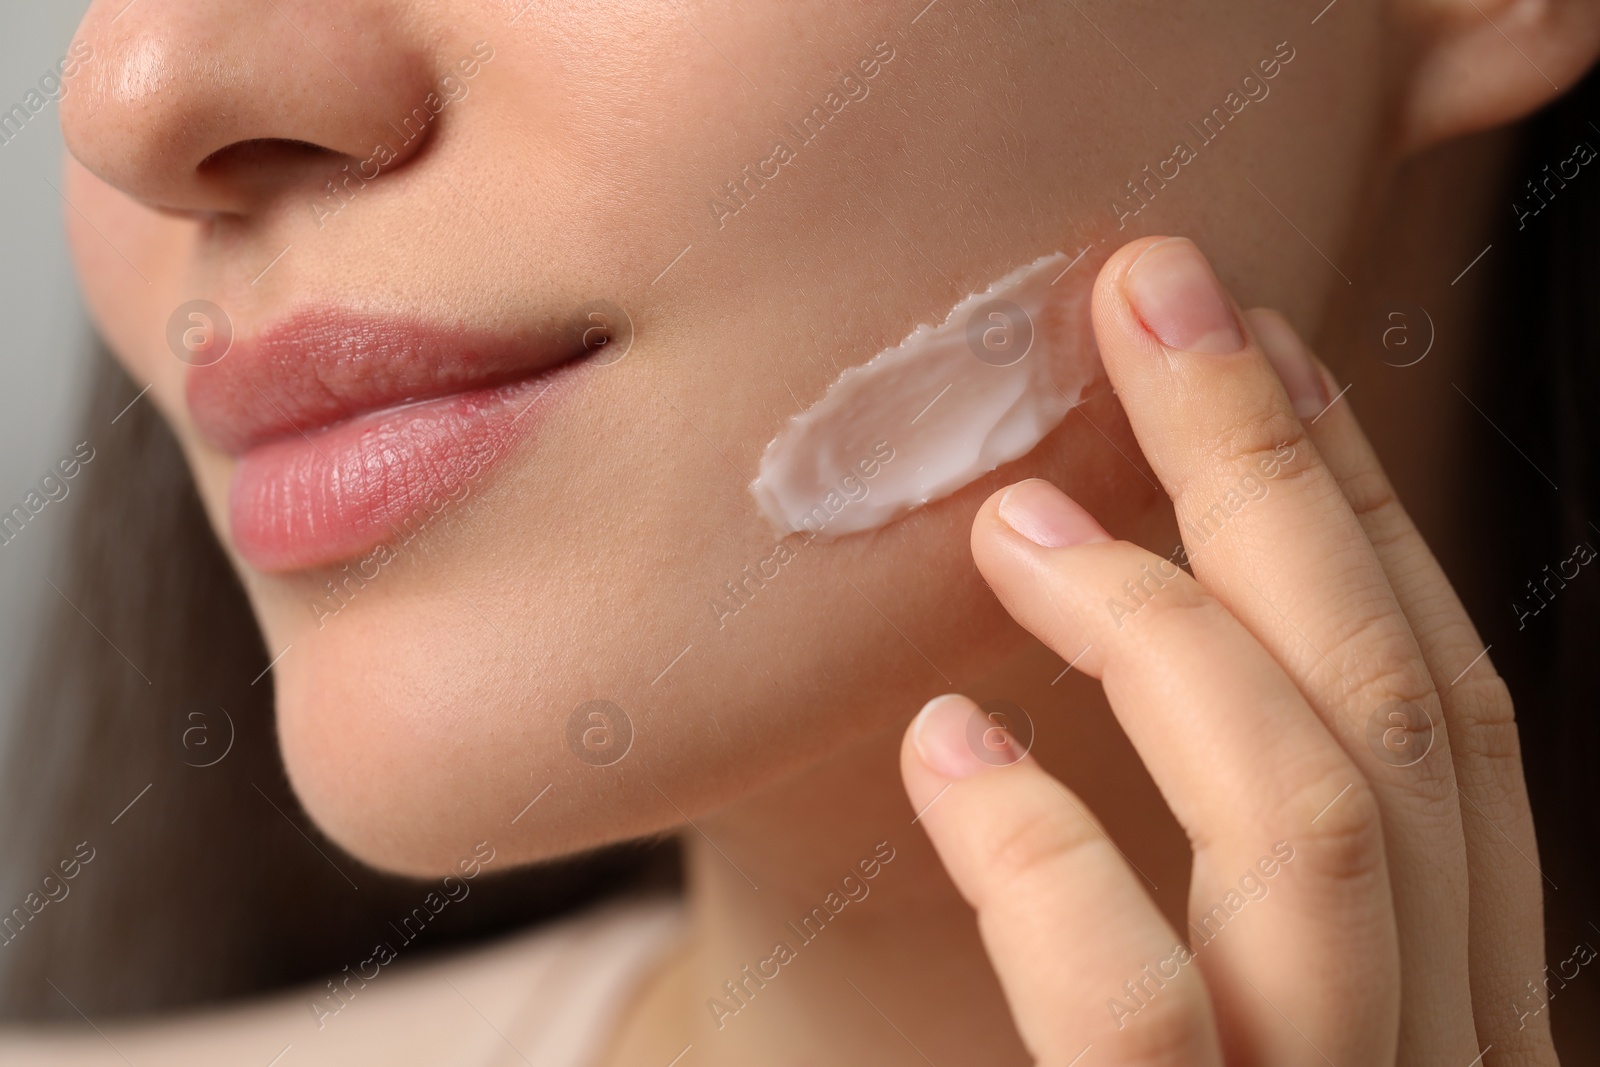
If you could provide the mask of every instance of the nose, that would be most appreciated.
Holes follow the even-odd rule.
[[[74,156],[102,179],[151,206],[184,212],[250,214],[295,184],[336,169],[349,160],[369,160],[377,143],[391,146],[385,171],[414,155],[432,130],[431,122],[407,124],[405,140],[392,125],[421,110],[430,92],[430,62],[393,0],[341,0],[337,3],[292,0],[95,0],[77,33],[91,55],[60,107],[65,143]]]

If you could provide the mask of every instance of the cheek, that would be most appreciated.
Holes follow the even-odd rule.
[[[967,542],[972,514],[990,492],[1034,473],[1059,480],[1119,533],[1169,551],[1147,484],[1115,448],[1137,455],[1114,399],[1102,394],[1069,419],[1034,455],[873,536],[800,546],[761,578],[759,561],[772,558],[771,536],[747,508],[706,523],[709,502],[690,488],[714,477],[711,465],[666,480],[641,448],[597,477],[593,450],[587,467],[552,445],[542,458],[573,477],[553,487],[549,470],[518,470],[463,505],[462,520],[432,529],[364,586],[349,585],[342,604],[327,600],[325,578],[273,579],[259,585],[271,654],[291,645],[275,672],[281,745],[294,787],[312,816],[338,843],[371,864],[412,874],[442,874],[484,838],[519,863],[662,831],[723,804],[901,719],[923,701],[991,668],[1026,642],[972,568]],[[618,710],[615,722],[573,715],[597,699]],[[674,487],[644,507],[650,484]],[[610,734],[628,737],[625,747],[602,752]],[[339,609],[317,625],[318,603]]]
[[[63,215],[68,242],[91,317],[115,355],[135,378],[155,383],[156,391],[181,397],[182,364],[166,350],[164,340],[167,316],[183,299],[178,292],[176,267],[194,233],[196,224],[163,216],[141,206],[96,177],[69,157],[63,172]]]
[[[190,426],[184,400],[184,375],[187,367],[168,347],[167,330],[172,311],[195,295],[184,289],[182,263],[195,239],[197,224],[159,214],[141,206],[67,157],[61,187],[71,206],[62,206],[66,237],[88,311],[102,339],[137,387],[151,386],[147,401],[155,404],[180,440],[215,531],[226,549],[225,503],[233,459],[200,444]]]

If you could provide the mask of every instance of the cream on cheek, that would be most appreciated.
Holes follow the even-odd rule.
[[[780,535],[802,531],[828,539],[880,527],[925,504],[949,496],[986,473],[1031,451],[1079,402],[1101,367],[1091,333],[1087,305],[1094,274],[1057,252],[1018,269],[958,303],[939,326],[918,325],[902,342],[845,371],[813,406],[791,418],[767,448],[750,488],[761,512]]]

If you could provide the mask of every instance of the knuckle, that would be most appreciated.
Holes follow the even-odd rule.
[[[1287,412],[1264,407],[1232,421],[1229,425],[1211,432],[1208,455],[1179,478],[1170,495],[1179,503],[1180,513],[1191,525],[1204,530],[1207,517],[1219,523],[1225,521],[1230,489],[1218,489],[1218,470],[1224,484],[1243,485],[1251,479],[1281,483],[1295,480],[1322,468],[1299,422]]]
[[[1081,853],[1103,841],[1103,835],[1095,825],[1065,805],[1037,803],[1016,814],[1013,824],[1003,832],[987,840],[981,867],[986,873],[986,884],[1005,892],[1024,892],[1041,879],[1047,884],[1058,885]],[[981,911],[986,901],[979,900],[977,904]]]
[[[1337,776],[1324,778],[1305,788],[1288,810],[1310,812],[1309,823],[1304,831],[1287,838],[1304,857],[1303,870],[1336,887],[1355,886],[1366,887],[1385,870],[1385,848],[1380,804],[1368,783],[1352,770],[1347,772],[1352,778]]]
[[[1148,562],[1136,569],[1128,567],[1107,580],[1102,591],[1108,611],[1095,617],[1108,662],[1127,661],[1130,656],[1140,661],[1150,647],[1188,627],[1218,623],[1227,610],[1201,584],[1171,561],[1150,555],[1139,549]],[[1127,639],[1137,631],[1139,640]]]
[[[1345,680],[1351,694],[1369,698],[1421,702],[1435,696],[1432,679],[1403,619],[1387,596],[1374,595],[1364,598],[1370,603],[1347,605],[1346,610],[1353,617],[1335,640],[1332,651],[1336,660],[1346,663]]]
[[[1404,519],[1404,509],[1391,483],[1378,467],[1370,467],[1349,474],[1341,480],[1341,486],[1353,512],[1363,525],[1387,529],[1396,519]]]
[[[1182,981],[1167,985],[1146,1001],[1115,1035],[1113,1062],[1139,1067],[1188,1067],[1198,1061],[1213,1039],[1214,1025],[1208,999],[1198,979],[1189,974],[1192,968],[1186,968]]]
[[[1457,808],[1456,745],[1457,726],[1452,716],[1447,720],[1445,702],[1407,621],[1385,593],[1369,595],[1364,603],[1346,605],[1342,613],[1353,617],[1331,646],[1328,660],[1342,676],[1339,695],[1316,702],[1323,717],[1362,757],[1357,762],[1382,774],[1404,771],[1398,782],[1405,793],[1423,803],[1422,812],[1445,819]],[[1391,747],[1388,737],[1402,727],[1404,743],[1416,746],[1414,758],[1393,759],[1402,750]],[[1503,730],[1492,743],[1506,744]]]
[[[1448,747],[1443,741],[1454,734],[1446,729],[1442,699],[1408,629],[1399,625],[1395,615],[1375,611],[1353,626],[1336,645],[1335,656],[1346,664],[1344,705],[1355,715],[1350,724],[1360,734],[1385,725],[1390,710],[1407,705],[1426,716],[1425,724],[1420,718],[1411,728],[1423,727],[1427,751],[1414,762],[1404,763],[1409,787],[1417,796],[1454,803],[1454,778],[1450,760],[1442,755]]]
[[[1148,615],[1148,625],[1159,630],[1213,625],[1228,614],[1226,608],[1197,582],[1181,572],[1158,596],[1148,597],[1141,605],[1138,613],[1141,618]]]
[[[1303,429],[1290,413],[1270,405],[1264,404],[1216,432],[1213,439],[1213,450],[1216,458],[1222,460],[1248,460],[1272,453],[1284,446],[1299,455],[1307,440]]]
[[[1368,541],[1384,563],[1386,569],[1392,568],[1397,576],[1409,577],[1425,565],[1432,555],[1424,555],[1426,547],[1399,498],[1392,489],[1381,499],[1364,501],[1362,507],[1353,509],[1358,522]]]
[[[1458,777],[1476,802],[1488,812],[1509,814],[1525,809],[1528,804],[1522,766],[1519,734],[1509,689],[1498,675],[1487,671],[1480,677],[1462,679],[1448,691],[1446,710],[1451,747]]]
[[[1449,688],[1447,710],[1453,748],[1458,754],[1494,762],[1520,762],[1520,746],[1513,704],[1508,687],[1498,674],[1486,672],[1481,676],[1463,679]]]
[[[1216,631],[1226,626],[1238,625],[1225,606],[1195,580],[1182,572],[1158,594],[1144,599],[1136,609],[1118,618],[1115,624],[1107,624],[1104,633],[1102,678],[1135,674],[1149,670],[1149,650],[1181,648],[1194,645],[1196,634]]]
[[[1297,420],[1288,411],[1266,410],[1254,416],[1240,420],[1218,432],[1212,442],[1212,459],[1232,469],[1241,470],[1274,471],[1269,477],[1276,479],[1295,477],[1317,467],[1308,438]]]

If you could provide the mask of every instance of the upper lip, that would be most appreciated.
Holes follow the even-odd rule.
[[[186,379],[187,406],[202,436],[235,456],[271,440],[323,428],[369,411],[505,384],[537,374],[585,354],[581,326],[555,319],[541,327],[506,333],[377,314],[325,308],[300,310],[247,339],[239,339],[218,363],[191,368]]]

